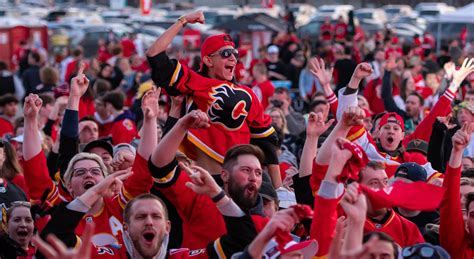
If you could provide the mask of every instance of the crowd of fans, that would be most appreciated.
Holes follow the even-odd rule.
[[[367,37],[349,26],[324,24],[314,47],[291,34],[276,34],[269,45],[260,48],[255,58],[248,49],[237,48],[229,34],[208,36],[196,57],[183,56],[181,51],[168,51],[173,38],[189,23],[205,23],[204,13],[197,11],[180,17],[144,54],[132,37],[102,39],[95,58],[86,59],[80,46],[52,62],[45,50],[32,48],[25,41],[15,53],[12,69],[0,60],[0,162],[0,205],[2,220],[0,227],[0,258],[333,258],[474,258],[474,98],[474,45],[454,39],[437,54],[432,36],[426,34],[410,43],[401,41],[387,30]]]

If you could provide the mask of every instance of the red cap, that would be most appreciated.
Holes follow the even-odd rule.
[[[401,127],[402,131],[405,131],[405,126],[403,118],[401,116],[394,112],[391,112],[384,114],[381,118],[379,125],[379,127],[383,127],[386,123],[391,122],[398,124]],[[393,118],[391,119],[390,119],[391,117],[395,117],[395,121]]]
[[[235,46],[231,37],[227,34],[219,34],[217,35],[209,36],[204,42],[201,48],[201,58],[202,60],[204,56],[207,56],[215,52],[221,48],[225,46],[230,46],[235,47]]]
[[[399,38],[397,37],[393,37],[391,41],[392,44],[398,44],[399,42]]]

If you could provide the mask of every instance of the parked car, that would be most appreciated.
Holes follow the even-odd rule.
[[[326,17],[330,17],[332,19],[336,20],[341,16],[343,17],[346,22],[348,19],[348,15],[349,11],[354,10],[354,7],[351,5],[322,5],[318,10],[317,14],[316,15],[316,19],[321,20],[323,21]]]
[[[382,9],[368,8],[363,8],[354,11],[354,17],[358,19],[360,21],[358,22],[371,23],[376,23],[385,24],[387,21],[387,17],[385,13]]]
[[[403,16],[411,15],[413,11],[411,7],[408,5],[384,5],[382,9],[384,10],[389,20],[397,19],[398,17]]]

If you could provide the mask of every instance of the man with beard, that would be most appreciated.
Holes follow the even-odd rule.
[[[225,222],[214,204],[227,194],[243,211],[251,213],[253,222],[257,231],[261,230],[268,220],[264,216],[262,199],[258,194],[262,181],[262,168],[263,152],[254,145],[237,145],[228,150],[225,156],[221,173],[221,177],[224,183],[224,190],[215,191],[208,196],[197,194],[190,189],[189,176],[183,172],[183,164],[178,165],[175,154],[189,129],[201,129],[209,127],[209,120],[205,112],[195,110],[182,117],[160,142],[150,158],[149,167],[155,182],[154,186],[170,201],[177,210],[183,220],[183,246],[192,249],[199,249],[226,233]]]
[[[129,201],[123,211],[123,234],[124,246],[100,245],[93,244],[90,258],[189,258],[216,258],[223,255],[219,252],[224,252],[226,257],[230,257],[233,253],[243,250],[253,239],[258,234],[252,227],[250,214],[245,214],[230,198],[224,195],[216,204],[224,219],[228,233],[211,242],[205,247],[195,250],[184,248],[168,250],[169,235],[171,227],[166,206],[162,200],[153,194],[142,194]],[[81,243],[91,245],[75,235],[74,231],[88,211],[90,207],[105,196],[116,192],[122,181],[131,174],[121,172],[107,177],[68,204],[61,204],[54,213],[51,220],[41,234],[43,238],[54,233],[67,247],[77,247]],[[191,179],[190,187],[197,193],[208,196],[215,192],[219,192],[219,187],[208,172],[199,167],[185,168]],[[40,238],[35,238],[35,243],[46,258],[51,258],[54,248],[49,248]],[[49,236],[50,243],[60,243]],[[71,253],[80,253],[84,248],[82,247]],[[87,233],[83,236],[86,240]]]

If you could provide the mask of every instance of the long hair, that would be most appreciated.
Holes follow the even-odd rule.
[[[8,180],[12,180],[15,176],[22,174],[22,167],[20,166],[18,158],[15,150],[11,144],[9,142],[5,141],[1,141],[0,143],[0,147],[3,147],[4,153],[4,160],[3,165],[0,172],[0,177],[4,178]]]

